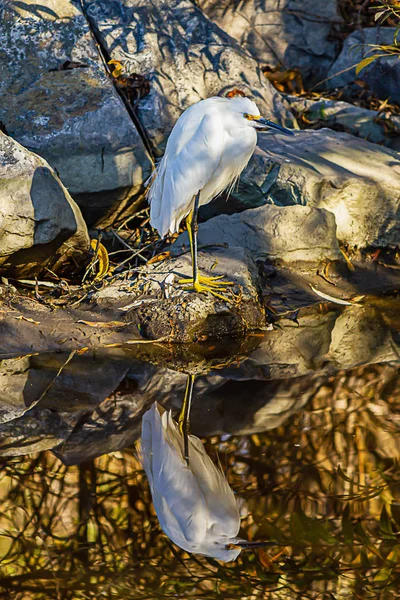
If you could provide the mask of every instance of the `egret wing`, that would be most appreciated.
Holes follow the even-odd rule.
[[[195,195],[208,183],[219,163],[221,156],[224,134],[217,113],[211,111],[204,115],[199,122],[196,120],[197,127],[190,126],[190,138],[184,128],[180,124],[177,135],[172,134],[168,143],[166,152],[159,166],[157,174],[149,193],[149,200],[151,204],[150,219],[151,225],[157,229],[162,237],[168,232],[174,233],[178,231],[181,220],[189,213],[193,205]],[[181,143],[183,135],[186,142]]]
[[[142,455],[143,465],[149,480],[154,505],[162,528],[169,537],[180,546],[190,551],[194,550],[193,545],[197,546],[204,538],[206,531],[207,516],[204,498],[195,477],[187,466],[183,456],[183,447],[179,443],[179,433],[170,413],[164,413],[161,418],[159,406],[155,402],[151,409],[144,414],[142,422]]]
[[[206,452],[203,444],[196,436],[189,435],[189,452],[191,469],[205,498],[207,514],[207,530],[217,536],[222,535],[232,538],[237,536],[240,528],[240,517],[235,496],[227,481],[225,476],[220,467],[215,466]]]

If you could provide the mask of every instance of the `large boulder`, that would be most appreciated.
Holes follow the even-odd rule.
[[[138,103],[138,116],[155,150],[161,152],[170,131],[183,110],[197,101],[223,92],[238,86],[255,99],[262,114],[289,125],[293,122],[293,117],[278,93],[265,78],[256,62],[234,39],[212,22],[189,0],[154,0],[150,3],[146,0],[83,0],[89,18],[103,45],[111,56],[124,64],[127,72],[143,74],[150,82],[150,93]]]
[[[325,259],[336,260],[342,258],[336,236],[336,226],[334,217],[330,211],[304,206],[296,206],[282,207],[267,205],[228,216],[224,215],[217,216],[199,225],[198,242],[200,247],[216,244],[225,244],[231,247],[240,246],[250,252],[253,260],[264,260],[268,258],[289,263],[302,262],[318,262]],[[188,247],[188,234],[185,232],[179,236],[173,247],[173,253],[179,253],[183,247]]]
[[[270,67],[282,67],[288,69],[298,68],[307,81],[316,82],[326,77],[327,72],[338,52],[338,42],[333,39],[332,30],[337,27],[341,20],[338,14],[337,0],[329,0],[322,2],[311,0],[249,0],[239,3],[228,0],[200,0],[198,4],[211,19],[234,38],[261,64]]]
[[[57,269],[57,263],[73,258],[82,259],[82,254],[87,252],[89,245],[88,232],[79,209],[51,167],[42,158],[27,150],[14,140],[0,132],[0,270],[8,274],[23,275],[33,275],[39,273],[48,262],[52,267]]]
[[[359,248],[374,247],[398,246],[400,238],[399,196],[400,192],[400,156],[395,152],[347,134],[324,129],[316,131],[301,131],[291,138],[275,135],[273,144],[270,136],[259,136],[258,150],[242,176],[242,183],[253,188],[252,205],[268,201],[278,205],[305,204],[312,207],[328,209],[336,216],[337,236],[340,241]],[[248,194],[245,186],[243,196],[243,206],[249,206]]]
[[[326,84],[329,89],[348,86],[350,93],[356,79],[362,79],[371,91],[383,100],[389,99],[397,104],[400,100],[400,63],[398,59],[398,54],[383,56],[373,61],[356,75],[356,67],[363,59],[380,53],[372,47],[378,45],[393,45],[397,31],[397,28],[367,28],[355,31],[346,38],[341,53],[330,69]]]
[[[29,0],[24,3],[0,3],[0,48],[0,93],[2,100],[0,107],[0,120],[8,133],[25,146],[45,158],[57,172],[64,184],[82,207],[86,219],[92,223],[118,210],[120,203],[140,190],[143,182],[150,172],[151,166],[141,138],[105,70],[87,22],[77,3],[66,0],[55,0],[45,7]]]

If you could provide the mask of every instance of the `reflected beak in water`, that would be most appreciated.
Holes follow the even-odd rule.
[[[267,131],[271,129],[286,135],[295,136],[294,132],[280,125],[261,117],[253,120],[257,123],[257,127],[256,127],[258,131]]]
[[[234,543],[227,544],[226,548],[229,549],[239,548],[243,550],[247,549],[251,549],[272,546],[276,546],[277,544],[276,542],[258,541],[250,541],[237,539]]]

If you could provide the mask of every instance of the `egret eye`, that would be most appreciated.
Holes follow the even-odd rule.
[[[260,119],[261,118],[260,115],[255,116],[248,113],[244,113],[244,117],[248,120],[252,121],[256,121]]]

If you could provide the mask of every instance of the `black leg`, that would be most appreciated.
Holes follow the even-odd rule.
[[[198,259],[197,255],[198,249],[197,239],[198,223],[198,212],[199,208],[200,192],[198,192],[195,198],[195,202],[194,207],[192,212],[192,216],[190,224],[191,231],[192,245],[193,245],[192,250],[193,274],[193,280],[194,286],[198,279]]]
[[[187,379],[185,392],[183,404],[181,412],[179,418],[178,422],[179,428],[184,438],[184,456],[188,465],[189,463],[189,451],[188,436],[190,432],[190,412],[195,376],[191,374],[188,374]]]

